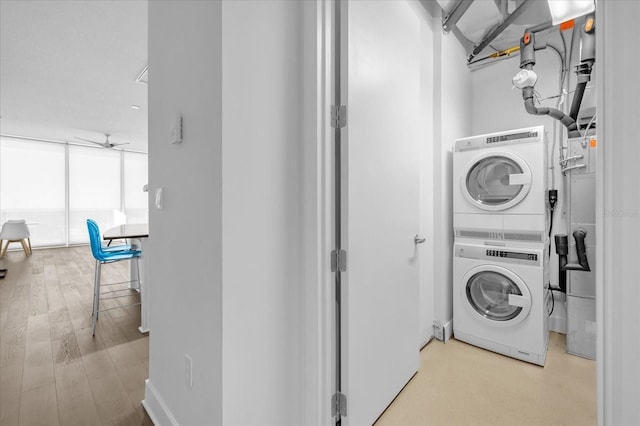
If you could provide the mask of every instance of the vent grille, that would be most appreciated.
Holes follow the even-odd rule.
[[[524,241],[528,241],[543,242],[544,238],[542,233],[512,232],[504,233],[504,240]]]
[[[493,231],[489,231],[467,230],[456,230],[456,237],[470,238],[493,239],[502,239],[502,233]]]
[[[536,242],[544,242],[544,234],[540,232],[507,232],[505,233],[497,231],[491,231],[489,230],[485,231],[479,230],[459,229],[455,231],[455,236],[461,238],[475,238],[480,239],[503,240],[513,241]]]

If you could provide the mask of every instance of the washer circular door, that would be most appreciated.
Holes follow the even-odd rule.
[[[528,316],[531,309],[531,294],[523,280],[510,270],[496,265],[482,265],[469,270],[462,279],[461,288],[463,302],[471,314],[487,324],[498,327],[512,326],[522,321]]]
[[[499,211],[508,209],[516,205],[526,197],[532,184],[532,173],[525,161],[511,153],[502,152],[500,153],[488,153],[476,158],[467,169],[466,175],[461,178],[461,188],[462,192],[471,204],[483,210],[490,211]]]

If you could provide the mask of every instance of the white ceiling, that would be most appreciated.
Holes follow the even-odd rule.
[[[0,5],[0,133],[80,143],[75,137],[103,141],[105,132],[112,134],[110,141],[116,143],[128,142],[126,149],[147,151],[147,86],[136,81],[136,77],[147,64],[147,0],[37,1],[1,0]],[[131,108],[131,104],[141,106],[138,110]]]

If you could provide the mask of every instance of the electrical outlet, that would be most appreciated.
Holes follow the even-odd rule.
[[[185,384],[188,389],[191,389],[193,386],[193,362],[191,358],[186,354],[185,355]]]
[[[444,341],[444,329],[441,322],[438,320],[434,320],[433,323],[433,328],[434,336],[437,340],[442,341]]]

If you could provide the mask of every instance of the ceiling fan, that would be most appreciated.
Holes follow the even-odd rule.
[[[103,142],[99,142],[81,138],[77,137],[75,137],[75,138],[83,141],[92,143],[100,146],[104,148],[110,149],[116,147],[116,146],[125,145],[129,143],[113,143],[109,141],[110,134],[106,133],[105,134],[105,141]]]

